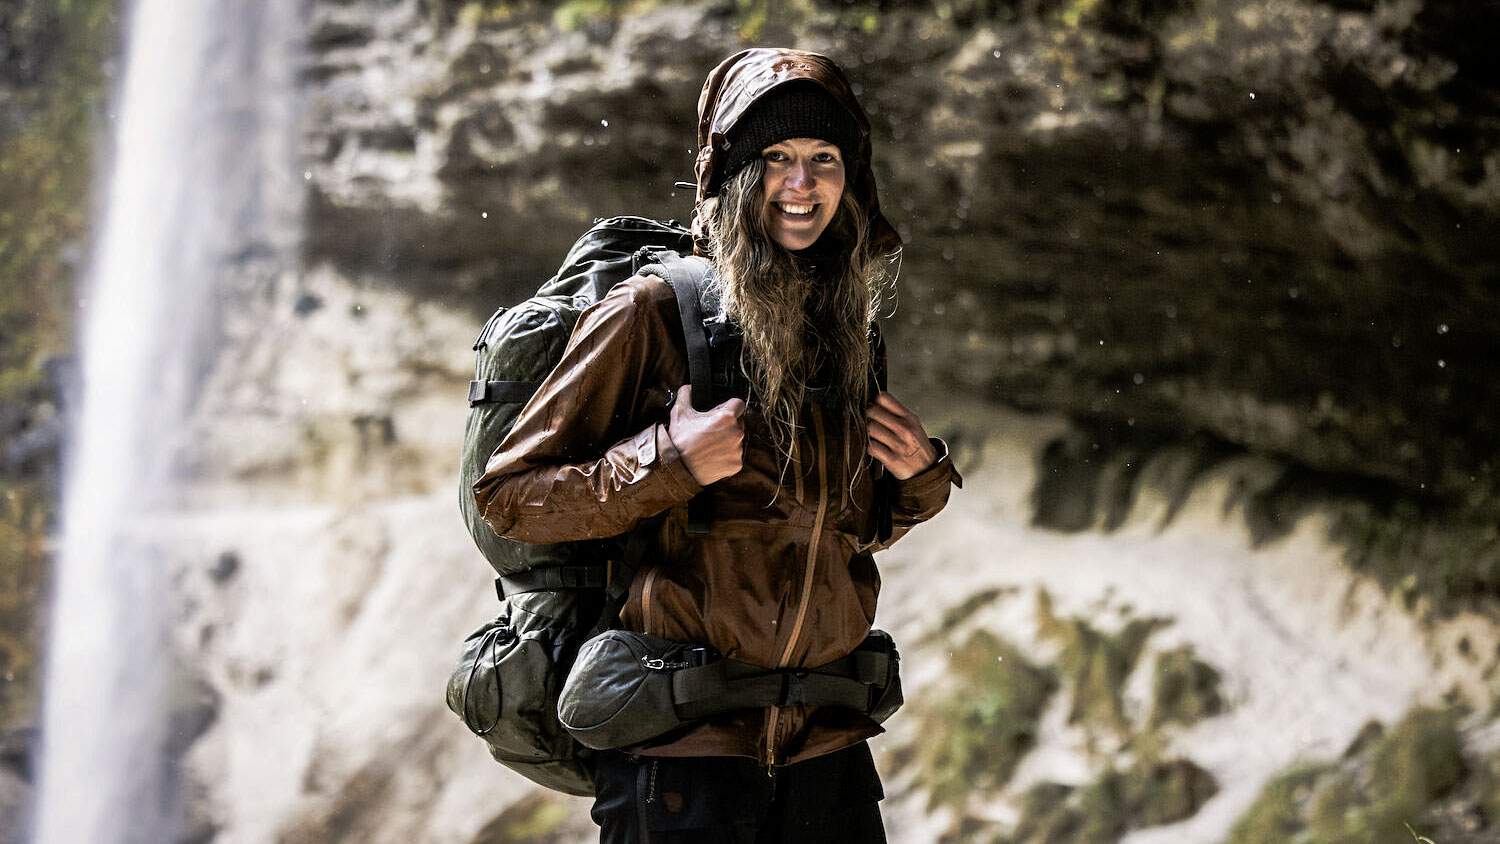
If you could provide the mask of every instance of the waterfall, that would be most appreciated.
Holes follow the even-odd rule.
[[[82,386],[65,455],[63,534],[54,582],[43,704],[41,765],[35,836],[37,844],[125,844],[170,842],[180,835],[180,736],[172,736],[171,696],[178,677],[169,635],[170,585],[141,526],[186,505],[173,496],[173,457],[177,434],[210,358],[218,325],[216,290],[236,262],[251,254],[292,263],[302,191],[295,173],[294,79],[300,4],[293,0],[219,0],[213,3],[135,0],[127,19],[123,69],[111,110],[110,139],[88,275],[81,287],[78,317]]]

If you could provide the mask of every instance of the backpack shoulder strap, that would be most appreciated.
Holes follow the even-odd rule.
[[[664,279],[673,290],[677,301],[685,345],[694,410],[704,412],[714,407],[713,364],[703,317],[702,296],[713,265],[702,257],[684,257],[672,250],[656,250],[647,248],[637,253],[635,261],[637,273],[652,273]],[[713,520],[712,499],[702,492],[688,503],[688,533],[704,534],[709,532]]]
[[[694,409],[702,413],[712,408],[714,398],[712,372],[712,363],[701,304],[703,288],[712,266],[705,259],[684,258],[674,253],[666,253],[659,263],[663,277],[672,288],[677,299],[679,314],[683,330]]]

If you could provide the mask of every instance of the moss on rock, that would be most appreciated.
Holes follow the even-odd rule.
[[[473,840],[471,844],[559,844],[566,839],[565,832],[568,820],[572,815],[572,810],[566,802],[546,793],[535,792],[508,807],[483,827]]]
[[[1185,646],[1162,654],[1157,658],[1153,680],[1152,706],[1147,721],[1147,729],[1155,730],[1169,724],[1187,725],[1221,713],[1224,709],[1224,702],[1219,690],[1221,677],[1216,669],[1196,658],[1191,648]]]
[[[1454,711],[1418,708],[1383,736],[1337,763],[1296,767],[1267,783],[1258,799],[1234,826],[1226,844],[1282,844],[1291,840],[1305,844],[1394,844],[1413,841],[1413,831],[1443,814],[1434,807],[1462,785],[1471,768],[1464,756]],[[1479,832],[1492,836],[1495,830],[1483,827]],[[1494,840],[1482,837],[1468,840]]]
[[[75,279],[87,229],[108,58],[114,46],[116,4],[107,0],[73,0],[63,3],[21,0],[0,13],[0,58],[6,59],[0,73],[0,495],[0,550],[0,729],[32,723],[37,702],[40,602],[45,589],[47,558],[43,540],[54,519],[59,456],[61,399],[52,361],[67,352],[71,343]]]
[[[1037,721],[1058,684],[1055,672],[1027,661],[1013,645],[987,632],[978,631],[952,653],[945,695],[932,701],[917,701],[918,734],[923,738],[913,757],[920,766],[919,780],[929,791],[930,803],[962,807],[971,795],[1004,786],[1022,757],[1035,743]]]
[[[991,839],[1002,844],[1115,844],[1130,830],[1176,822],[1192,816],[1219,789],[1215,779],[1191,761],[1176,759],[1167,761],[1141,760],[1126,770],[1105,769],[1093,782],[1078,788],[1047,782],[1036,784],[1022,798],[1022,818],[1011,836]]]
[[[1083,619],[1059,619],[1052,613],[1050,597],[1043,589],[1038,596],[1039,635],[1063,645],[1058,668],[1073,692],[1068,722],[1111,731],[1123,737],[1129,730],[1122,694],[1123,685],[1136,666],[1149,635],[1169,623],[1161,619],[1131,619],[1116,633],[1101,632]]]

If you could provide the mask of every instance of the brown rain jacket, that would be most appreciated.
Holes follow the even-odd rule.
[[[499,535],[541,543],[619,536],[643,519],[668,511],[654,547],[635,578],[620,617],[624,627],[684,642],[710,645],[728,657],[772,668],[817,666],[844,656],[864,640],[874,616],[880,579],[870,552],[877,550],[878,489],[888,494],[895,539],[945,506],[950,485],[961,482],[940,441],[938,462],[913,478],[886,486],[875,484],[873,462],[860,472],[849,457],[865,462],[863,441],[816,405],[804,407],[798,462],[783,471],[764,419],[753,402],[746,411],[744,466],[740,473],[711,485],[714,525],[707,535],[687,534],[687,502],[700,491],[667,433],[670,396],[689,380],[681,326],[673,291],[660,278],[638,276],[620,284],[581,317],[562,359],[524,410],[474,486],[479,511]],[[881,731],[863,714],[834,707],[774,707],[719,716],[638,752],[650,755],[751,757],[766,765],[790,763],[843,748]]]

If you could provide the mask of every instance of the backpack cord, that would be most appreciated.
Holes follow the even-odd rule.
[[[488,648],[491,656],[490,663],[494,663],[493,655],[496,643],[502,633],[511,631],[509,627],[504,625],[498,625],[486,633],[477,650],[476,659],[471,667],[465,684],[462,703],[465,724],[478,736],[484,736],[496,728],[501,720],[503,708],[498,706],[494,722],[482,729],[475,729],[470,718],[469,692],[481,660],[477,654],[482,653]],[[500,684],[499,672],[495,672],[495,684],[497,701],[501,699],[502,691]]]

